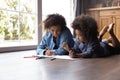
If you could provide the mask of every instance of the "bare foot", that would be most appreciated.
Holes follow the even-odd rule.
[[[114,22],[113,24],[112,22],[109,26],[108,30],[106,30],[110,33],[113,33]]]
[[[104,35],[107,31],[109,27],[110,26],[104,26],[102,30],[101,29],[100,34],[101,36]]]
[[[103,36],[107,31],[109,27],[110,26],[104,26],[102,30],[101,30],[99,34],[98,38],[101,42]]]

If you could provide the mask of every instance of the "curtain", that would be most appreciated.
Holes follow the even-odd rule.
[[[85,0],[73,0],[73,9],[74,19],[77,15],[78,16],[82,14],[85,14],[85,7],[86,9],[85,4],[86,3]],[[73,29],[73,37],[75,37],[75,31]]]
[[[73,5],[74,15],[75,17],[81,14],[84,14],[85,12],[85,4],[84,6],[85,0],[73,0],[73,3],[74,7]]]

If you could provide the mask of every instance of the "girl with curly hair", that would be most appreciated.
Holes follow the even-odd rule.
[[[74,42],[73,37],[70,31],[66,25],[66,23],[65,19],[62,15],[58,14],[51,14],[49,15],[48,15],[44,22],[44,28],[48,30],[47,31],[46,33],[43,37],[40,43],[37,48],[37,54],[40,55],[49,55],[47,56],[56,55],[65,55],[69,53],[64,49],[62,47],[63,42],[67,42],[65,43],[69,44],[69,47],[73,47],[74,46]]]
[[[116,37],[113,31],[114,24],[110,24],[109,26],[105,26],[101,32],[100,33],[99,35],[98,28],[96,21],[91,17],[86,15],[82,15],[77,17],[76,17],[72,24],[72,28],[74,29],[76,39],[75,37],[75,43],[73,48],[70,48],[68,44],[65,41],[62,46],[62,47],[68,51],[70,56],[73,57],[81,57],[86,58],[99,57],[103,57],[118,53],[120,52],[120,43]],[[101,41],[102,37],[107,31],[110,34],[111,38],[111,39],[105,41]],[[112,42],[113,46],[109,45],[109,42]]]

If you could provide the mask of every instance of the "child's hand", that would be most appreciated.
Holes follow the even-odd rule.
[[[75,58],[76,57],[75,53],[71,50],[69,51],[69,55],[71,58]]]
[[[80,53],[81,54],[75,54],[71,49],[69,52],[69,56],[72,58],[82,58],[84,56]]]
[[[83,58],[83,55],[81,53],[79,54],[75,55],[79,58]]]
[[[63,48],[67,51],[69,52],[70,49],[67,43],[65,42],[63,42],[62,47]]]
[[[52,54],[53,56],[53,52],[51,50],[47,50],[45,53],[45,55],[51,56]]]

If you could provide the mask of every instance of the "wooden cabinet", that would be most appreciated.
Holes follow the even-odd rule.
[[[96,19],[97,23],[98,23],[99,29],[100,31],[105,25],[109,25],[110,23],[114,23],[115,24],[114,31],[118,39],[120,40],[120,7],[111,7],[113,8],[110,7],[108,8],[99,8],[89,9],[88,14]],[[103,38],[109,38],[110,37],[108,33],[106,33]],[[97,16],[98,17],[95,16],[96,14]],[[94,14],[91,14],[92,13]]]
[[[99,24],[99,11],[93,10],[95,11],[89,11],[88,14],[89,15],[94,18],[96,18],[94,19],[98,22],[96,23]]]
[[[114,18],[115,28],[115,32],[118,39],[120,40],[120,16],[115,16]],[[120,15],[120,14],[119,13],[119,15]]]

